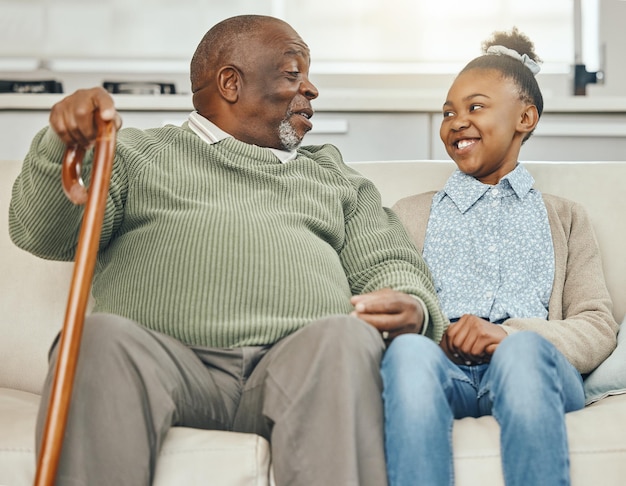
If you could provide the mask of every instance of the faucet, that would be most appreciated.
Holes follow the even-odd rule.
[[[575,64],[574,69],[574,95],[578,96],[582,96],[586,95],[586,88],[587,84],[602,84],[604,79],[604,72],[600,70],[600,71],[588,72],[585,64]]]
[[[574,95],[578,96],[582,96],[586,95],[586,88],[588,84],[602,84],[604,80],[604,73],[602,70],[594,71],[588,71],[585,64],[582,61],[582,42],[583,38],[582,11],[582,0],[574,0],[574,30],[575,52],[574,75]],[[597,14],[599,8],[597,2],[588,2],[586,6],[588,9],[587,13],[593,12],[589,8],[593,8]],[[593,32],[597,39],[598,32]],[[601,58],[603,58],[603,52],[601,52]]]

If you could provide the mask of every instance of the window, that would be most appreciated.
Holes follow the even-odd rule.
[[[274,0],[271,5],[274,12],[292,24],[308,43],[315,54],[315,64],[321,64],[327,69],[364,69],[375,64],[378,69],[456,72],[460,66],[480,53],[481,43],[495,30],[509,30],[515,25],[534,42],[538,54],[544,61],[544,72],[566,72],[574,62],[574,24],[572,0],[472,0],[423,0]]]
[[[574,62],[574,6],[581,3],[586,7],[600,0],[275,0],[166,0],[28,0],[0,0],[0,58],[73,59],[77,61],[111,59],[154,61],[181,61],[185,67],[198,41],[209,27],[225,17],[245,13],[272,14],[291,23],[312,48],[315,72],[434,72],[453,73],[468,60],[479,54],[481,42],[496,30],[508,30],[515,25],[534,41],[538,54],[544,61],[544,72],[566,73]]]

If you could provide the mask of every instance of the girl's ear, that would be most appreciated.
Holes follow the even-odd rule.
[[[234,104],[238,99],[242,81],[241,74],[237,68],[233,66],[224,66],[217,72],[217,88],[222,97],[227,101]]]
[[[521,114],[520,120],[519,120],[517,128],[520,132],[524,133],[528,133],[534,130],[539,120],[539,116],[538,111],[535,105],[527,105]]]

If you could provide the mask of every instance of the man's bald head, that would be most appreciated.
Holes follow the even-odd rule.
[[[206,86],[214,77],[217,70],[222,66],[228,64],[245,64],[246,48],[250,41],[264,31],[268,24],[275,23],[287,24],[281,20],[273,17],[258,15],[242,15],[227,19],[217,24],[206,33],[200,42],[191,60],[190,71],[191,88],[193,93]]]

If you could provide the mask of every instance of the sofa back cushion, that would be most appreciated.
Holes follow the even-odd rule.
[[[535,186],[542,192],[564,197],[582,204],[590,215],[599,244],[601,252],[606,281],[614,304],[613,312],[617,322],[621,322],[626,312],[626,252],[624,248],[626,240],[626,192],[623,188],[626,177],[626,162],[527,162],[523,163],[533,176],[536,182]],[[381,192],[383,204],[390,207],[399,199],[412,194],[441,189],[448,177],[456,167],[452,161],[395,161],[391,162],[361,162],[350,165],[372,180]]]
[[[0,161],[0,213],[1,217],[0,232],[0,302],[0,386],[32,392],[39,392],[47,370],[47,360],[48,350],[53,339],[62,326],[72,270],[72,263],[47,261],[36,257],[16,247],[8,236],[8,210],[13,183],[21,167],[21,163],[13,161]]]
[[[0,161],[0,248],[1,269],[0,282],[0,387],[8,387],[36,393],[40,391],[47,369],[47,353],[52,340],[62,326],[73,264],[42,260],[19,249],[10,241],[8,234],[8,207],[13,183],[21,167],[21,161]],[[579,201],[588,209],[600,243],[608,285],[614,301],[614,312],[619,323],[626,311],[626,261],[622,247],[626,237],[626,192],[621,188],[626,177],[626,162],[602,163],[543,163],[533,162],[526,165],[537,181],[537,187],[543,191]],[[401,198],[414,193],[440,189],[454,168],[454,163],[447,161],[402,161],[398,162],[367,162],[350,164],[355,168],[374,181],[380,190],[385,205],[390,206]]]

